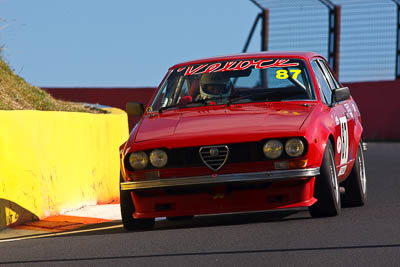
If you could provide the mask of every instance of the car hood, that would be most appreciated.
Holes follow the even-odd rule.
[[[247,136],[256,133],[262,133],[293,132],[298,131],[305,120],[315,106],[315,104],[278,102],[274,103],[264,103],[242,104],[227,106],[211,106],[173,110],[166,111],[161,114],[156,113],[152,116],[146,115],[138,128],[134,143],[157,139],[158,140],[174,137],[174,139],[185,138],[190,138],[194,140],[208,136],[228,136],[234,133],[243,136]]]

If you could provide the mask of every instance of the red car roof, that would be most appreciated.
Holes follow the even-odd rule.
[[[170,69],[175,69],[173,68],[189,65],[193,65],[217,61],[223,61],[236,60],[250,58],[267,58],[274,57],[278,58],[287,57],[291,58],[310,59],[316,56],[321,56],[314,52],[300,52],[284,51],[282,52],[278,51],[273,52],[267,52],[245,53],[229,55],[205,58],[179,63],[171,67]]]

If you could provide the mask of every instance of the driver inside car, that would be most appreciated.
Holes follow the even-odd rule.
[[[198,95],[196,100],[200,100],[213,99],[218,98],[229,97],[231,92],[232,84],[229,78],[219,73],[208,73],[201,76],[200,81],[200,94]]]

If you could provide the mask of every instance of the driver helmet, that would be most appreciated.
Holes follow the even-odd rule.
[[[208,74],[203,74],[201,78],[200,79],[200,99],[210,99],[218,97],[227,97],[230,95],[231,91],[231,83],[229,77],[224,76],[220,74],[210,73],[206,73]]]

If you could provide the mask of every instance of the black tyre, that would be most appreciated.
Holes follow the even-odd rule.
[[[155,223],[155,219],[154,218],[144,219],[137,219],[133,218],[133,213],[135,212],[135,208],[132,200],[131,193],[128,191],[121,191],[121,188],[120,190],[120,205],[122,221],[124,228],[129,231],[138,230],[149,230],[153,228]],[[120,181],[122,181],[122,177],[120,177]]]
[[[316,199],[317,197],[317,202],[308,209],[312,217],[324,217],[335,216],[339,214],[341,209],[341,205],[339,187],[337,176],[334,154],[331,143],[328,140],[320,169],[320,175],[316,177],[315,185],[314,190],[314,195]]]
[[[194,218],[194,216],[192,215],[188,215],[190,216],[181,216],[171,217],[167,217],[167,220],[173,221],[177,221],[190,220]]]
[[[349,176],[341,185],[345,188],[345,192],[342,198],[342,205],[346,207],[364,206],[367,196],[367,182],[365,169],[364,156],[362,146],[362,141],[360,140],[357,153],[355,162],[353,167]]]

